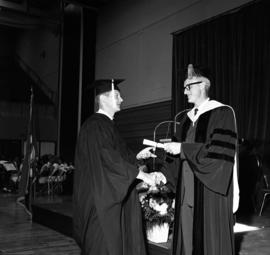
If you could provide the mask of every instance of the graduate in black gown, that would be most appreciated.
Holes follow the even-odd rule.
[[[129,150],[117,131],[113,121],[114,114],[119,111],[122,100],[119,89],[117,85],[122,80],[98,80],[94,84],[96,91],[96,100],[99,110],[88,119],[85,122],[81,128],[76,147],[75,164],[73,204],[73,211],[74,237],[81,249],[83,255],[146,255],[146,250],[145,239],[142,224],[141,209],[137,192],[135,188],[136,180],[140,179],[150,185],[154,185],[155,183],[153,176],[144,172],[137,168],[136,156]],[[144,150],[143,155],[145,157],[151,156],[151,152]]]
[[[239,198],[239,191],[237,175],[237,131],[234,111],[231,107],[209,99],[208,94],[210,83],[209,79],[199,70],[194,69],[192,65],[189,65],[188,76],[184,83],[184,93],[188,98],[188,102],[194,104],[193,108],[186,111],[179,120],[181,125],[177,125],[176,134],[176,142],[169,143],[165,144],[165,150],[167,153],[166,163],[163,172],[166,176],[168,182],[172,184],[176,192],[176,207],[174,227],[173,248],[173,255],[230,255],[234,254],[234,236],[233,232],[234,218],[234,214],[238,208]]]

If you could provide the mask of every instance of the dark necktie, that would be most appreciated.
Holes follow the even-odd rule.
[[[198,111],[198,108],[195,108],[194,111],[194,115],[195,117]]]

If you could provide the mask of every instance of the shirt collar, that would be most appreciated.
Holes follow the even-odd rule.
[[[188,114],[192,121],[196,121],[194,120],[195,118],[198,119],[195,117],[199,116],[202,111],[202,110],[207,103],[208,103],[209,99],[208,97],[204,102],[197,107],[194,106],[189,112],[189,114]],[[195,109],[197,109],[198,110],[196,116],[195,113]]]
[[[206,112],[216,108],[219,107],[223,106],[223,104],[219,102],[214,100],[210,100],[208,97],[199,107],[194,107],[187,113],[188,116],[193,123],[198,119],[200,115]],[[195,116],[194,113],[195,108],[199,109],[198,110],[197,114]]]
[[[113,120],[113,117],[108,114],[108,113],[101,109],[100,109],[96,112],[98,113],[106,115],[109,119]]]
[[[198,114],[201,110],[202,112],[202,110],[206,104],[207,104],[210,99],[208,97],[204,102],[197,107],[192,108],[194,109],[197,108],[198,110]]]

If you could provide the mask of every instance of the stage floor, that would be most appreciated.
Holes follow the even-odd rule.
[[[72,203],[72,196],[39,196],[41,197],[37,197],[33,202],[33,205],[36,206],[47,209],[54,212],[59,213],[66,216],[72,217],[73,208]]]
[[[270,248],[270,200],[264,210],[262,216],[259,216],[254,213],[237,215],[237,223],[248,225],[248,227],[258,227],[258,230],[249,231],[245,229],[241,232],[235,233],[236,245],[236,254],[241,255],[264,255],[269,254]],[[72,196],[45,196],[43,197],[37,197],[33,204],[34,215],[33,220],[37,222],[72,237],[72,213],[73,209],[72,204]],[[160,250],[150,254],[169,254],[168,244],[150,244],[151,247]],[[35,211],[39,214],[35,216]],[[237,228],[243,226],[238,225]]]
[[[32,205],[33,213],[33,221],[51,228],[59,232],[68,236],[72,237],[72,215],[73,209],[72,200],[72,196],[44,196],[40,197],[37,197],[34,201]],[[171,239],[166,243],[161,243],[157,244],[155,243],[149,242],[149,255],[169,255],[170,253]]]
[[[75,241],[71,238],[58,232],[44,226],[31,221],[29,214],[26,213],[24,207],[16,203],[17,194],[5,193],[0,193],[0,254],[3,255],[42,255],[80,255],[80,250]]]

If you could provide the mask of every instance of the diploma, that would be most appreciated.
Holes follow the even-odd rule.
[[[161,148],[164,149],[164,144],[155,142],[147,139],[144,139],[143,142],[143,144],[149,146],[157,148]]]

